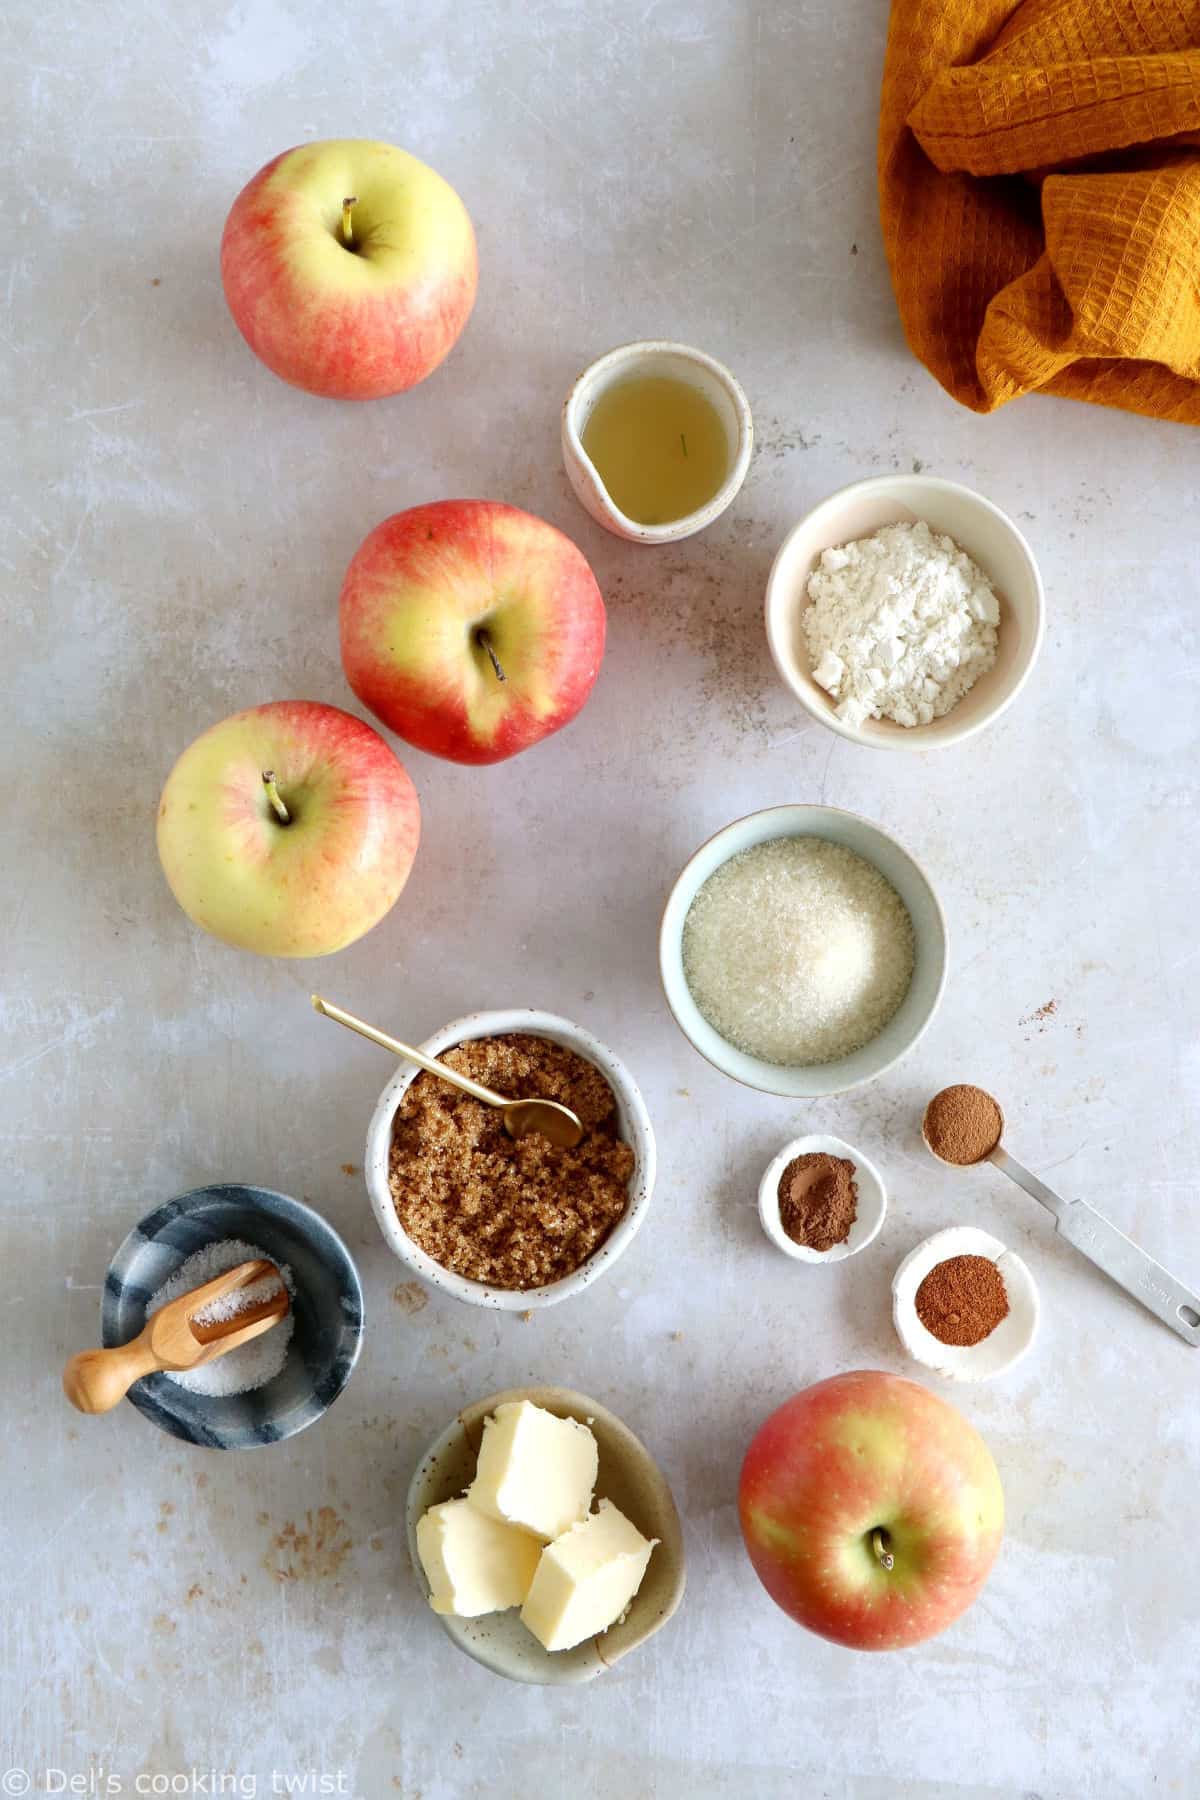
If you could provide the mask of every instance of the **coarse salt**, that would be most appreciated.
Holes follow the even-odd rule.
[[[294,1315],[291,1305],[283,1318],[256,1338],[191,1370],[167,1372],[168,1378],[192,1392],[214,1396],[228,1396],[261,1388],[283,1369],[294,1328]],[[243,1263],[269,1259],[261,1249],[242,1240],[222,1240],[208,1244],[188,1257],[153,1295],[146,1308],[147,1319],[166,1305]],[[289,1265],[275,1264],[276,1272],[210,1301],[193,1315],[200,1324],[223,1322],[274,1296],[282,1284],[293,1297],[296,1287]]]
[[[909,987],[914,964],[914,936],[910,915],[894,888],[873,865],[844,846],[811,835],[771,840],[742,851],[720,866],[699,889],[684,923],[682,945],[685,979],[701,1014],[719,1034],[741,1051],[777,1065],[804,1066],[839,1060],[877,1036],[898,1009]]]
[[[905,727],[927,724],[949,712],[996,661],[1000,607],[990,580],[954,540],[920,522],[887,525],[869,537],[825,550],[807,585],[808,604],[801,617],[815,681],[836,699],[836,715],[854,727],[868,718],[888,718]]]

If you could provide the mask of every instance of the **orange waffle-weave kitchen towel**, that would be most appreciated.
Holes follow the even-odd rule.
[[[883,232],[904,329],[914,352],[956,399],[979,412],[991,411],[1026,391],[1039,390],[1200,424],[1200,0],[893,0],[881,109],[879,164]]]

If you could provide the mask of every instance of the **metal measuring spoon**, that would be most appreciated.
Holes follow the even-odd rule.
[[[515,1140],[535,1131],[557,1147],[569,1149],[578,1145],[584,1134],[584,1128],[578,1116],[568,1107],[544,1098],[510,1100],[436,1059],[373,1027],[354,1015],[314,994],[310,997],[316,1011],[465,1092],[483,1103],[501,1111],[505,1128]]]
[[[1058,1232],[1108,1276],[1192,1347],[1200,1347],[1200,1295],[1190,1291],[1162,1266],[1084,1200],[1064,1200],[1000,1146],[1004,1118],[998,1103],[984,1090],[961,1084],[963,1090],[994,1109],[996,1124],[994,1142],[961,1159],[940,1153],[929,1139],[928,1124],[931,1109],[950,1089],[944,1090],[927,1105],[921,1132],[927,1147],[937,1159],[952,1166],[969,1166],[987,1160],[1044,1206],[1054,1216]]]

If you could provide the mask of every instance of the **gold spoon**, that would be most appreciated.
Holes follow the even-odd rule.
[[[514,1140],[536,1131],[557,1147],[569,1149],[578,1145],[584,1134],[582,1122],[572,1110],[552,1100],[537,1098],[510,1100],[436,1059],[373,1027],[314,993],[311,1003],[317,1012],[348,1028],[401,1058],[413,1062],[427,1072],[455,1086],[488,1106],[501,1110],[505,1129]]]
[[[198,1323],[194,1316],[218,1298],[278,1273],[274,1264],[264,1258],[241,1264],[160,1308],[148,1321],[139,1336],[126,1345],[79,1352],[68,1361],[62,1378],[66,1397],[81,1412],[95,1414],[112,1410],[135,1381],[153,1372],[177,1372],[198,1367],[266,1332],[288,1313],[289,1292],[280,1279],[278,1292],[224,1320]]]

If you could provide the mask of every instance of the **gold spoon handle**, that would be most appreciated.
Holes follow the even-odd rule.
[[[315,994],[311,998],[314,1009],[319,1013],[357,1033],[400,1058],[408,1060],[435,1076],[446,1081],[484,1103],[497,1108],[505,1108],[509,1103],[508,1099],[417,1049],[377,1029],[356,1016]]]

